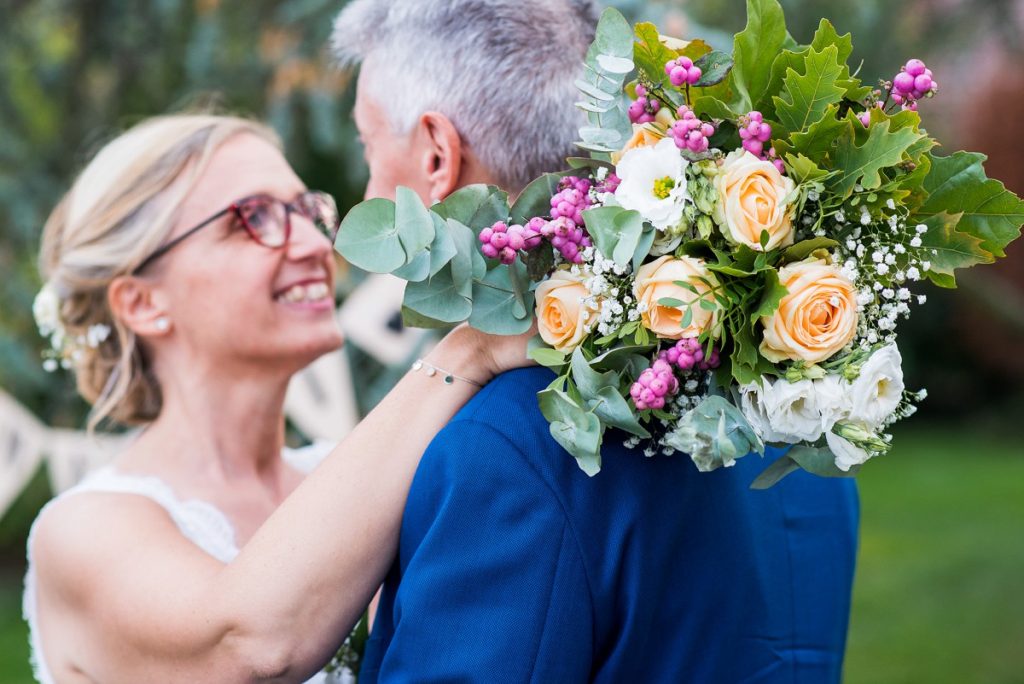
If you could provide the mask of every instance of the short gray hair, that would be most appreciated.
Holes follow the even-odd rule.
[[[364,73],[374,97],[391,115],[390,125],[397,134],[408,133],[423,112],[435,109],[448,117],[480,162],[506,190],[517,192],[536,176],[565,168],[565,158],[571,154],[583,116],[573,105],[577,97],[574,81],[580,74],[587,47],[593,38],[599,11],[593,0],[352,0],[336,18],[331,40],[332,53],[343,67],[364,64]]]

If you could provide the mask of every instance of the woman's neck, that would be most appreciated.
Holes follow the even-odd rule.
[[[161,383],[162,406],[160,415],[138,440],[132,459],[132,466],[174,474],[186,481],[200,481],[212,484],[254,478],[273,484],[277,477],[284,438],[283,405],[289,378],[247,377],[213,377],[211,373],[175,376]]]

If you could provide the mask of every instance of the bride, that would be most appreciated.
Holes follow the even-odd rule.
[[[525,338],[491,338],[464,327],[449,334],[308,477],[284,444],[283,400],[291,375],[343,342],[334,317],[332,239],[340,221],[332,198],[307,189],[285,161],[274,133],[252,121],[223,116],[177,115],[147,120],[107,145],[86,167],[45,227],[41,263],[58,312],[48,324],[64,342],[60,352],[72,364],[80,392],[93,406],[90,426],[109,418],[146,427],[114,463],[47,505],[32,528],[25,599],[37,674],[41,682],[181,682],[322,681],[318,673],[362,614],[393,559],[405,497],[420,455],[433,436],[482,385],[499,372],[525,363]]]

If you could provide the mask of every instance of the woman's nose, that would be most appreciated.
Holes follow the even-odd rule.
[[[322,258],[332,250],[333,246],[328,238],[312,221],[301,215],[294,213],[290,216],[291,224],[291,233],[289,239],[287,251],[289,258],[300,260],[311,258]]]

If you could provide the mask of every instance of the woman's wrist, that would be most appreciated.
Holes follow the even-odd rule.
[[[443,338],[439,343],[422,361],[436,368],[466,379],[481,386],[491,380],[496,374],[493,359],[483,342],[484,335],[464,324],[456,328]]]

